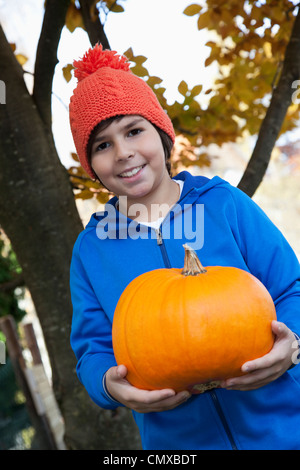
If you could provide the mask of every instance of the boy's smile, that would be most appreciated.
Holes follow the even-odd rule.
[[[161,139],[156,129],[149,121],[138,115],[129,115],[114,121],[105,129],[101,130],[96,134],[91,147],[91,165],[101,182],[111,191],[118,196],[127,196],[128,207],[135,202],[143,203],[148,206],[152,203],[167,202],[174,199],[174,183],[171,179],[166,168],[164,151]]]
[[[123,178],[130,178],[134,176],[140,172],[146,165],[146,164],[140,166],[132,168],[129,169],[124,172],[123,172],[118,176],[121,176]]]

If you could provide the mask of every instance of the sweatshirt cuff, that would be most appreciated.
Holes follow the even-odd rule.
[[[108,399],[115,405],[120,406],[125,406],[122,403],[114,399],[110,394],[107,389],[106,384],[106,372],[105,372],[102,379],[102,384],[103,390]]]
[[[299,364],[300,360],[300,338],[297,334],[293,332],[296,341],[298,345],[298,352],[297,357],[296,354],[297,352],[293,353],[293,363],[289,368],[288,370],[290,370],[294,368],[295,366]]]

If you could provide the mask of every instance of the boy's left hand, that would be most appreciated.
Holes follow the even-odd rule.
[[[279,378],[292,364],[292,357],[295,350],[295,337],[292,331],[283,323],[276,321],[272,321],[272,330],[275,336],[275,341],[272,350],[267,354],[255,360],[244,363],[241,370],[247,373],[240,377],[231,378],[221,382],[221,387],[231,390],[239,390],[244,391],[257,389]]]

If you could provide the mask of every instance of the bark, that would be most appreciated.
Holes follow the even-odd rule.
[[[51,98],[52,84],[55,66],[58,62],[57,55],[57,51],[62,29],[65,24],[65,19],[70,0],[47,0],[42,28],[38,44],[35,64],[33,97],[44,124],[48,127],[51,133]]]
[[[30,291],[43,331],[53,373],[54,389],[66,425],[66,443],[69,449],[124,449],[137,448],[139,443],[131,417],[124,408],[113,414],[93,405],[76,376],[75,367],[76,361],[69,342],[72,309],[69,290],[69,267],[73,245],[82,226],[75,203],[67,172],[60,162],[55,147],[39,111],[33,98],[28,92],[23,79],[23,70],[16,60],[0,26],[0,56],[1,78],[6,83],[6,104],[0,106],[0,223],[10,240],[22,269],[26,285]]]
[[[6,292],[13,293],[13,292],[17,287],[21,287],[25,285],[24,277],[23,274],[16,274],[11,280],[0,283],[0,293],[4,293]]]
[[[298,8],[298,13],[294,23],[290,39],[286,49],[285,57],[281,74],[278,84],[273,92],[270,104],[262,124],[254,150],[239,184],[238,187],[251,197],[252,197],[261,182],[262,181],[270,160],[272,151],[274,147],[288,109],[291,103],[293,94],[295,90],[292,87],[292,83],[300,77],[300,8]]]
[[[97,43],[101,43],[104,49],[110,49],[110,45],[107,37],[104,31],[104,28],[100,21],[94,0],[80,0],[81,11],[85,27],[89,37],[92,47]],[[92,18],[92,15],[91,8],[94,8],[94,14]]]

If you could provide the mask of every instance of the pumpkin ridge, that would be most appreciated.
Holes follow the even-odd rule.
[[[129,310],[128,306],[134,298],[141,285],[147,282],[147,279],[141,279],[141,275],[133,280],[139,279],[137,283],[132,281],[127,287],[129,293],[127,297],[121,296],[120,300],[121,300],[118,311],[116,308],[114,319],[114,323],[119,322],[118,316],[120,316],[122,323],[118,325],[119,331],[121,331],[123,350],[125,350],[125,355],[130,364],[131,365],[126,364],[126,360],[124,361],[127,368],[129,377],[133,374],[140,379],[140,383],[142,383],[144,387],[151,388],[152,386],[145,379],[144,374],[139,372],[139,368],[136,367],[132,358],[131,346],[128,343],[130,336],[130,325],[128,321],[126,324],[126,317],[121,315],[117,315],[119,310],[124,308],[124,304],[127,310]],[[119,349],[119,345],[116,344],[116,338],[113,342],[113,346],[115,353],[117,363],[124,363],[118,361],[117,357],[121,356]],[[115,339],[117,336],[117,332],[113,330]]]
[[[162,366],[165,360],[169,364],[169,358],[167,354],[162,357],[161,350],[168,342],[168,338],[161,335],[161,331],[159,328],[156,333],[156,340],[148,343],[147,350],[149,356],[154,356],[153,360],[149,361],[147,356],[145,359],[145,368],[148,367],[148,371],[151,376],[152,388],[155,383],[155,388],[171,388],[163,383],[165,372]],[[165,310],[163,307],[164,300],[161,296],[161,290],[165,289],[167,285],[172,284],[173,278],[170,279],[166,278],[166,273],[170,270],[164,269],[156,270],[156,275],[155,284],[153,284],[152,275],[148,277],[147,282],[151,279],[152,287],[155,292],[155,296],[149,292],[149,298],[152,305],[152,311],[154,310],[155,319],[151,317],[151,318],[146,324],[147,328],[151,327],[151,322],[156,321],[159,325],[165,322]],[[142,302],[146,302],[147,299],[144,297]],[[156,315],[155,312],[155,307],[156,309]]]
[[[131,289],[133,289],[133,302],[131,302],[131,309],[135,310],[140,307],[140,311],[143,311],[144,304],[147,303],[147,299],[149,296],[149,302],[153,304],[153,293],[149,291],[140,299],[137,293],[144,286],[151,282],[153,287],[153,278],[157,285],[158,286],[154,286],[156,291],[161,288],[162,281],[161,280],[167,270],[163,268],[144,273],[140,277],[133,280],[131,284]],[[155,388],[153,385],[152,379],[149,385],[149,378],[145,373],[146,369],[150,375],[154,365],[146,357],[144,360],[144,364],[136,363],[134,369],[142,382],[144,387],[151,389]],[[129,325],[127,325],[127,333],[125,336],[125,340],[129,353],[131,362],[134,362],[132,358],[137,356],[137,352],[132,354],[132,345],[128,346],[128,342],[131,337]],[[141,332],[145,331],[147,333],[149,326],[149,322],[145,322],[139,321],[142,319],[143,315],[141,317],[137,314],[138,321],[140,325]],[[146,344],[145,347],[149,354],[151,353],[151,345],[153,342],[151,337],[144,340]],[[158,383],[158,378],[159,374],[156,373],[155,381]],[[158,275],[160,279],[156,279]],[[158,387],[162,389],[166,387]],[[132,339],[135,343],[135,338]],[[155,302],[157,299],[156,295]]]

